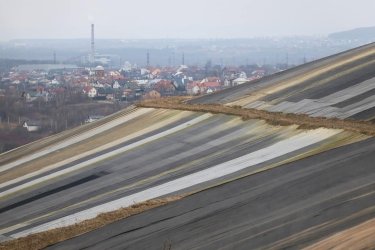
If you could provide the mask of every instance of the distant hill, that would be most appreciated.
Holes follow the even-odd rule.
[[[329,35],[329,38],[333,39],[344,40],[360,40],[371,41],[375,41],[375,27],[364,27],[362,28],[358,28],[346,31],[341,32],[333,33]]]

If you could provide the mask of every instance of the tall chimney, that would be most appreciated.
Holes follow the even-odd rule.
[[[147,54],[147,67],[151,66],[150,65],[150,54],[148,49]]]
[[[94,30],[94,24],[91,24],[91,63],[94,63],[95,61],[95,45]]]

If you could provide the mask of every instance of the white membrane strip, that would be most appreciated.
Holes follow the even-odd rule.
[[[119,125],[129,121],[141,115],[152,111],[154,109],[139,109],[134,112],[119,118],[93,129],[83,133],[77,136],[75,136],[55,145],[49,147],[45,149],[27,156],[15,161],[4,165],[0,167],[0,172],[2,172],[22,164],[48,154],[55,151],[62,149],[71,145],[89,138],[97,134],[101,133]]]
[[[175,133],[188,127],[196,124],[211,117],[213,114],[204,114],[194,119],[177,126],[170,129],[149,137],[131,144],[96,157],[73,166],[53,173],[39,178],[15,187],[4,191],[0,193],[0,197],[2,197],[21,190],[40,183],[47,181],[51,179],[83,168],[109,158],[125,152],[135,148],[142,145],[153,141],[169,135]]]
[[[300,149],[319,142],[341,132],[341,130],[331,130],[323,128],[304,132],[292,137],[276,143],[270,146],[229,161],[215,166],[177,179],[148,189],[95,207],[69,215],[18,233],[11,235],[14,238],[22,237],[27,235],[52,229],[67,226],[84,221],[84,220],[91,219],[102,213],[111,211],[125,207],[162,196],[191,187],[198,184],[216,179],[255,165],[265,162]],[[26,224],[20,224],[18,228],[22,228]],[[12,227],[12,231],[18,227]]]

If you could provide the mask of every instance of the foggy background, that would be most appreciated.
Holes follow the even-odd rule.
[[[146,38],[208,38],[212,39],[223,38],[245,38],[263,36],[308,35],[323,35],[338,31],[367,26],[373,26],[375,22],[375,0],[261,0],[191,0],[187,1],[169,0],[75,0],[0,0],[0,40],[39,38],[84,38],[89,36],[88,25],[92,22],[96,23],[97,38],[118,38],[123,39]]]
[[[111,67],[121,67],[125,61],[142,66],[146,65],[146,55],[149,51],[151,65],[174,66],[182,64],[183,54],[187,65],[204,65],[208,62],[217,65],[277,64],[277,63],[297,65],[364,44],[375,41],[375,28],[362,29],[336,34],[336,32],[365,27],[375,26],[375,1],[371,0],[255,0],[193,0],[187,1],[165,0],[154,1],[150,0],[12,0],[0,0],[0,58],[52,61],[55,54],[58,62],[80,64],[90,51],[90,25],[95,22],[95,45],[97,53],[111,58]]]

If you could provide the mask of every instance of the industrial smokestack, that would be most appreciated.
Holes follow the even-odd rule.
[[[94,29],[94,24],[91,24],[91,63],[94,63],[95,61],[95,44]]]
[[[147,52],[147,67],[151,66],[150,65],[150,54],[148,50]]]

